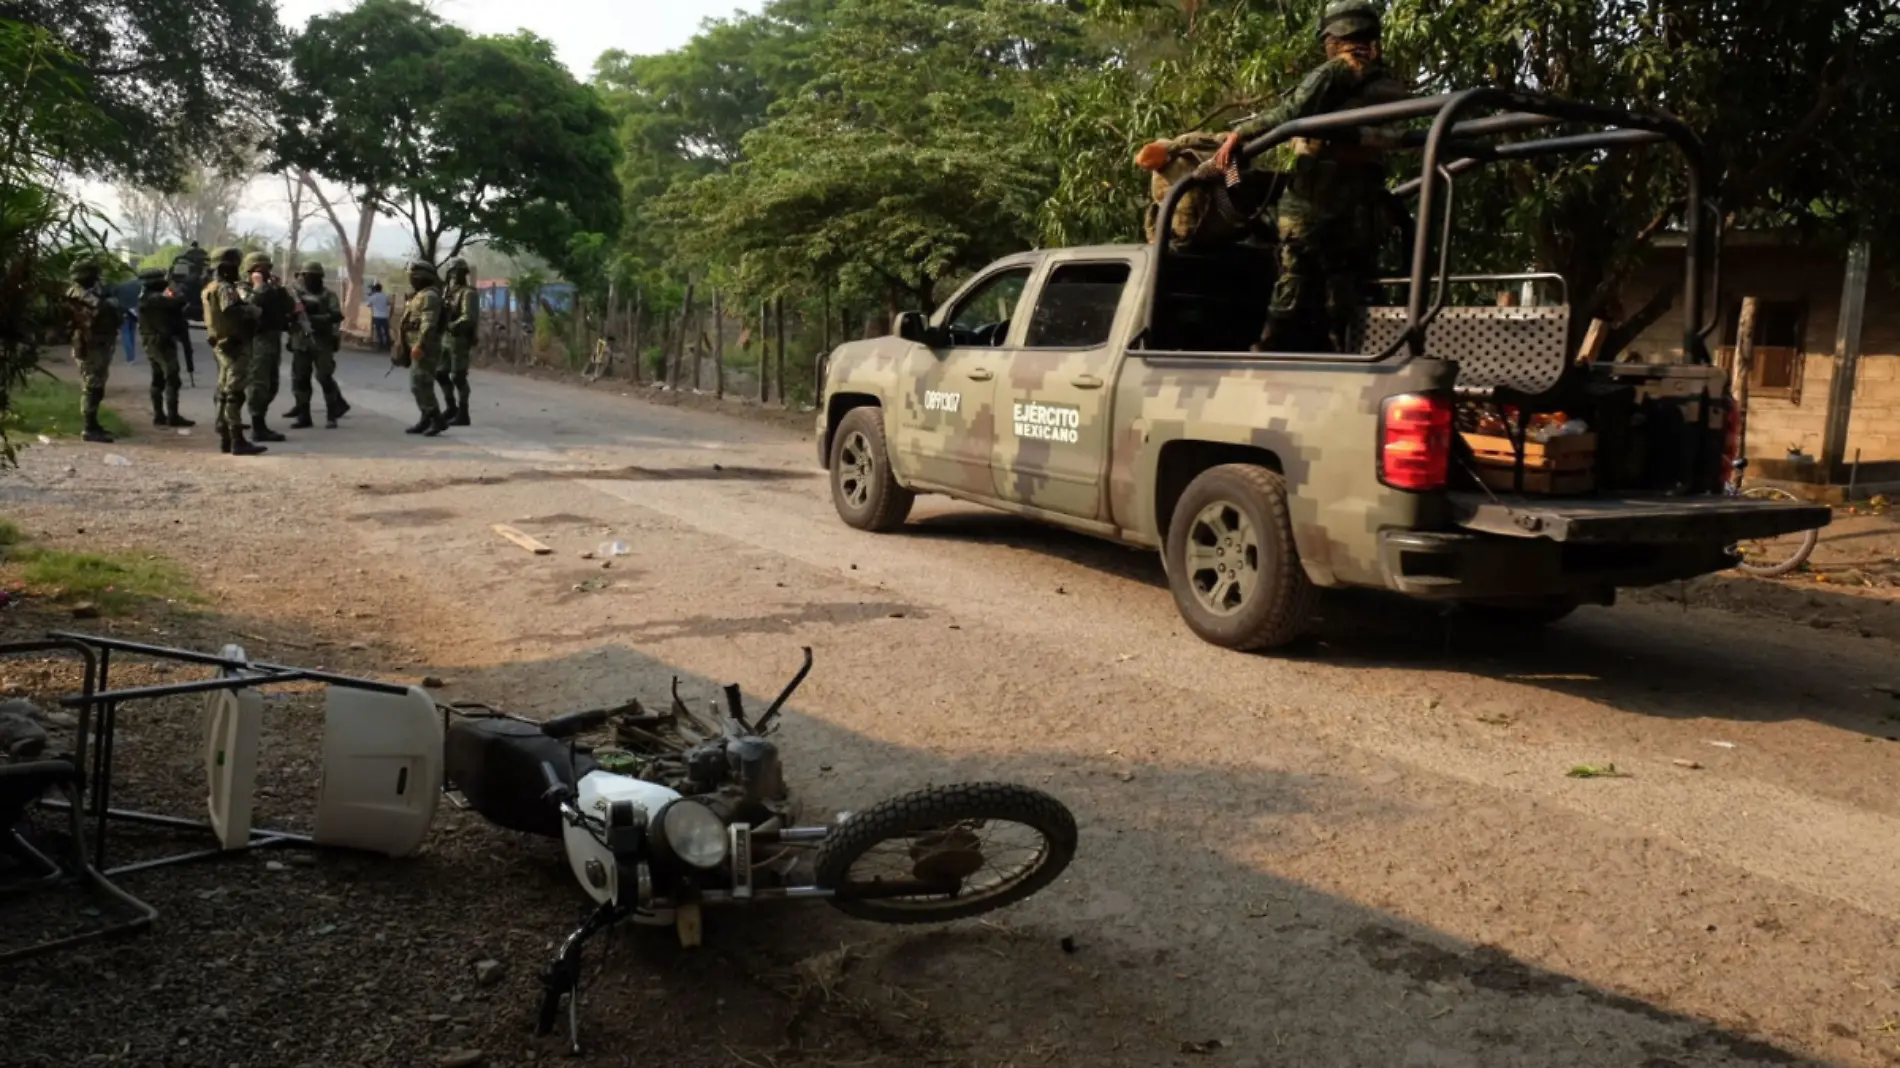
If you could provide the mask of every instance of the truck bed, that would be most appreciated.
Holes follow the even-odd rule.
[[[1826,526],[1832,517],[1826,505],[1766,501],[1720,496],[1678,497],[1634,494],[1578,499],[1460,492],[1451,494],[1454,523],[1467,531],[1520,538],[1542,538],[1565,543],[1609,543],[1648,544],[1678,542],[1729,544],[1742,540],[1764,538]]]

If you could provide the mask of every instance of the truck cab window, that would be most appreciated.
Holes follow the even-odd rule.
[[[1027,266],[999,272],[977,286],[955,308],[946,323],[952,345],[964,347],[1002,346],[1006,341],[1010,325],[1031,273]]]
[[[1108,263],[1077,263],[1057,266],[1043,286],[1027,330],[1025,346],[1029,348],[1094,348],[1107,344],[1130,270],[1126,262]]]

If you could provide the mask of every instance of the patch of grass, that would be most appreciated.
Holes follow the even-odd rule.
[[[47,548],[26,543],[17,526],[0,519],[0,576],[11,587],[24,589],[29,597],[73,605],[92,604],[102,614],[121,615],[149,601],[165,600],[191,605],[202,600],[184,571],[165,557],[148,553],[94,554]]]
[[[43,374],[34,374],[26,385],[11,392],[7,428],[10,435],[27,436],[43,433],[49,437],[79,437],[84,428],[80,407],[81,396],[78,384]],[[101,425],[114,437],[127,435],[131,429],[122,417],[109,406],[102,405],[99,417]]]

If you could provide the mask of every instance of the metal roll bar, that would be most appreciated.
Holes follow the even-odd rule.
[[[1437,271],[1438,291],[1428,307],[1426,280],[1432,257],[1433,216],[1445,199],[1445,243],[1449,245],[1451,187],[1457,175],[1490,162],[1673,142],[1684,157],[1689,177],[1683,216],[1688,230],[1684,270],[1684,350],[1694,362],[1707,363],[1702,260],[1709,254],[1704,216],[1705,157],[1699,137],[1683,122],[1663,114],[1646,114],[1498,88],[1477,88],[1447,94],[1383,103],[1294,120],[1280,125],[1238,146],[1238,161],[1244,163],[1295,137],[1367,142],[1367,128],[1431,115],[1429,130],[1407,132],[1389,141],[1396,149],[1422,149],[1420,177],[1394,188],[1399,195],[1419,194],[1418,215],[1411,257],[1406,331],[1382,360],[1407,347],[1414,358],[1423,355],[1425,330],[1442,306],[1445,270]],[[1149,261],[1149,321],[1152,325],[1166,275],[1174,213],[1188,188],[1216,180],[1191,173],[1170,187],[1156,220],[1156,252]],[[1588,124],[1608,129],[1492,146],[1477,144],[1473,140],[1565,123]],[[1459,122],[1461,115],[1477,109],[1496,109],[1502,114]]]

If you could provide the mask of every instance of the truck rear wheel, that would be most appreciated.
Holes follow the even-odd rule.
[[[1257,650],[1283,646],[1307,634],[1312,624],[1316,592],[1299,561],[1292,535],[1285,485],[1281,475],[1265,468],[1247,464],[1226,464],[1205,470],[1189,484],[1174,509],[1167,536],[1165,570],[1180,614],[1193,632],[1209,643],[1236,650]]]
[[[829,471],[834,507],[847,526],[874,532],[888,532],[902,525],[914,502],[914,494],[897,483],[894,476],[884,433],[882,409],[866,406],[848,411],[835,432],[830,455]]]

